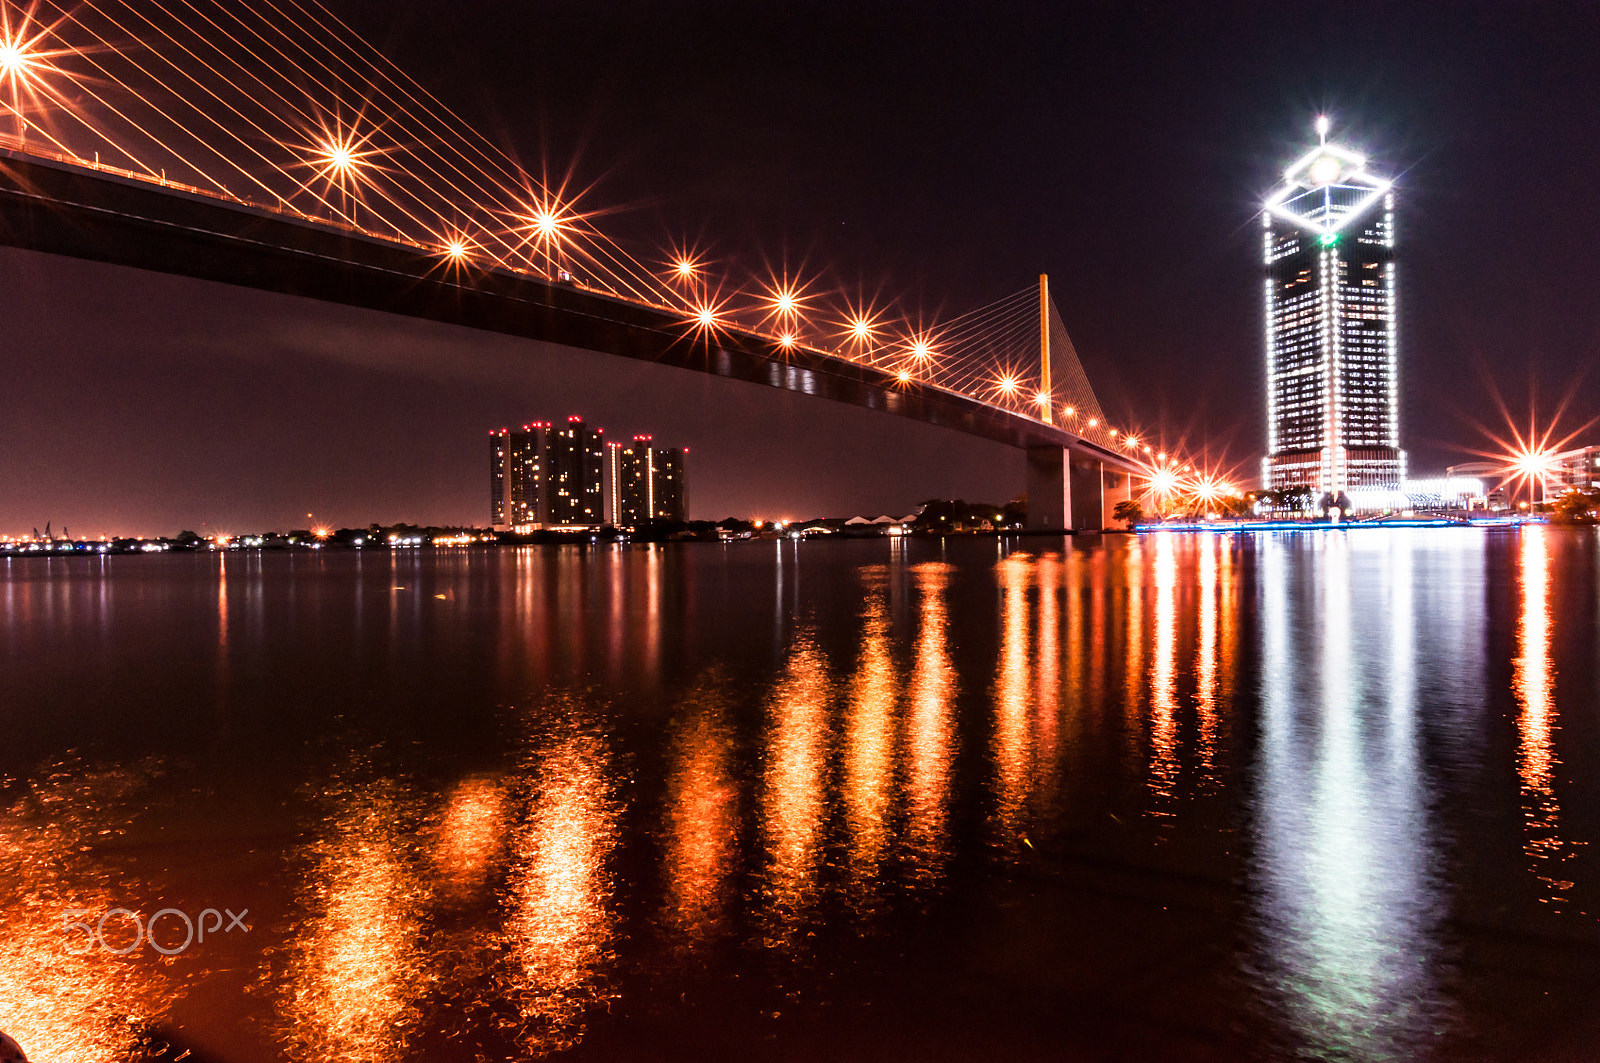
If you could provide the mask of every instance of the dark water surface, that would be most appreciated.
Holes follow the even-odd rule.
[[[203,555],[0,561],[0,1024],[40,1063],[190,1055],[190,1061],[570,1059],[1558,1060],[1600,1059],[1600,587],[1594,530],[1531,528],[1038,539]]]

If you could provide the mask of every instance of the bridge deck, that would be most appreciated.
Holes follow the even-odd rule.
[[[0,244],[305,297],[661,363],[874,409],[1021,448],[1064,446],[1126,471],[1135,467],[1122,455],[1068,431],[925,383],[902,383],[883,370],[811,350],[779,351],[769,339],[730,329],[710,341],[692,335],[682,315],[588,289],[498,268],[454,267],[435,253],[321,224],[74,165],[47,161],[0,149]]]

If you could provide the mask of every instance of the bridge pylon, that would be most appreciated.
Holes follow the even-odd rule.
[[[1132,476],[1125,470],[1112,466],[1095,452],[1070,446],[1040,445],[1026,448],[1026,485],[1028,512],[1028,530],[1036,532],[1099,532],[1112,525],[1112,511],[1117,503],[1132,497]]]

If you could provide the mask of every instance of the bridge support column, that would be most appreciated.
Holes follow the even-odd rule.
[[[1074,455],[1068,450],[1070,474],[1069,481],[1071,501],[1071,527],[1074,532],[1087,531],[1099,532],[1104,528],[1104,487],[1105,471],[1103,463],[1097,457],[1082,455]]]
[[[1028,447],[1026,488],[1028,501],[1028,528],[1032,531],[1099,531],[1111,524],[1111,512],[1117,502],[1129,496],[1131,481],[1127,474],[1106,469],[1102,461],[1091,454],[1074,453],[1070,448],[1054,446]]]
[[[1104,476],[1102,523],[1102,527],[1112,527],[1115,520],[1113,513],[1117,504],[1132,498],[1133,476],[1123,471],[1106,470]]]
[[[1069,483],[1069,450],[1058,446],[1035,446],[1027,448],[1026,459],[1027,528],[1031,531],[1046,532],[1071,530],[1072,500]]]

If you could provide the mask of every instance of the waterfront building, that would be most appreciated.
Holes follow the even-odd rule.
[[[548,422],[533,422],[515,430],[504,428],[491,432],[490,500],[492,525],[498,530],[529,531],[551,526],[593,526],[604,521],[602,490],[604,449],[603,430],[591,429],[578,417],[571,417],[565,425],[557,428]]]
[[[1406,456],[1400,445],[1394,195],[1392,182],[1367,171],[1364,156],[1327,140],[1328,124],[1324,117],[1317,125],[1320,142],[1286,170],[1283,181],[1267,199],[1263,213],[1264,235],[1268,448],[1263,463],[1263,485],[1270,489],[1308,485],[1319,500],[1319,508],[1383,508],[1399,493],[1406,476]]]
[[[633,526],[650,521],[683,521],[687,519],[686,448],[661,448],[654,446],[651,435],[636,435],[629,446],[613,446],[608,452],[613,501],[612,522],[620,526]]]
[[[1475,477],[1456,475],[1440,477],[1409,479],[1404,482],[1403,493],[1407,500],[1409,508],[1416,510],[1467,510],[1487,508],[1483,480]]]
[[[1592,489],[1600,486],[1600,447],[1591,446],[1564,451],[1553,456],[1553,461],[1560,490],[1573,489]]]

